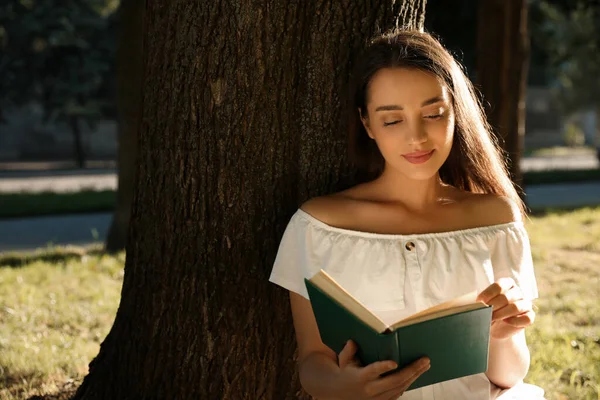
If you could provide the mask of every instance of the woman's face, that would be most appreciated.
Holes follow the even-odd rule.
[[[396,170],[411,179],[423,180],[435,176],[447,158],[452,146],[454,130],[454,115],[451,105],[450,93],[435,75],[417,69],[397,68],[386,68],[377,72],[372,78],[367,90],[367,116],[363,115],[363,123],[370,137],[376,141],[378,147],[386,162],[386,167]]]

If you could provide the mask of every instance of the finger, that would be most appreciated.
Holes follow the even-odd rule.
[[[427,365],[419,369],[397,386],[390,389],[384,392],[380,395],[381,399],[390,400],[395,400],[405,392],[415,380],[419,378],[425,372],[431,368],[429,362]]]
[[[534,311],[530,310],[524,314],[508,318],[504,320],[504,322],[516,328],[523,328],[533,324],[536,315]]]
[[[378,379],[381,375],[385,373],[394,370],[399,366],[393,361],[381,361],[375,362],[370,364],[362,369],[361,374],[361,378],[368,381]]]
[[[374,388],[376,393],[383,393],[390,390],[404,387],[406,382],[411,382],[431,367],[430,366],[430,362],[428,358],[424,357],[412,363],[398,372],[373,382]],[[406,387],[408,387],[409,383]]]
[[[338,363],[341,368],[348,366],[350,364],[357,364],[355,357],[356,352],[357,348],[356,344],[351,340],[349,340],[341,351],[338,356]]]
[[[532,302],[529,300],[518,300],[503,307],[497,310],[492,313],[492,320],[504,320],[508,318],[515,317],[526,313],[532,310]]]
[[[373,400],[396,400],[403,395],[404,392],[405,391],[397,388],[395,389],[386,391],[386,392],[380,394],[373,398]]]
[[[488,300],[487,304],[493,307],[494,311],[498,310],[510,304],[523,299],[523,295],[521,290],[518,286],[514,286],[508,290],[504,293],[500,294],[489,300]]]
[[[487,304],[487,302],[491,299],[515,286],[515,281],[511,278],[506,277],[504,278],[500,278],[485,289],[477,296],[477,301],[482,301]]]

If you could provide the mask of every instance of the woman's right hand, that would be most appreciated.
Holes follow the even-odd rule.
[[[430,361],[426,358],[422,358],[396,372],[385,377],[380,377],[381,374],[394,370],[398,366],[392,361],[381,361],[370,364],[364,367],[361,366],[355,356],[358,346],[353,342],[349,340],[338,356],[340,370],[335,385],[339,390],[339,394],[336,398],[343,400],[394,400],[401,396],[414,381],[430,367]]]

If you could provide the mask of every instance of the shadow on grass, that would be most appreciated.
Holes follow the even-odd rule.
[[[70,400],[75,395],[78,388],[81,382],[69,381],[63,385],[57,393],[41,395],[34,395],[26,400]]]
[[[74,396],[81,383],[81,381],[70,379],[60,385],[59,389],[53,393],[41,395],[35,395],[27,398],[27,400],[69,400]],[[28,373],[24,374],[19,374],[15,377],[10,374],[0,377],[0,387],[4,387],[7,388],[13,386],[17,386],[21,383],[26,381],[29,382],[35,382],[39,380],[39,377],[34,373]],[[20,392],[18,392],[14,393],[18,396]]]
[[[31,397],[26,400],[70,400],[76,393],[77,389],[75,388],[76,389],[66,391],[62,391],[59,393],[50,395],[38,396],[38,395]]]
[[[106,254],[115,255],[108,252],[100,245],[84,247],[69,246],[44,249],[33,252],[20,252],[0,254],[0,268],[8,267],[13,268],[19,268],[35,262],[55,263],[76,260],[80,260],[85,256],[101,256]]]

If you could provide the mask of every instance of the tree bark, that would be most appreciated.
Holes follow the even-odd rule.
[[[145,18],[145,59],[143,116],[140,128],[138,160],[121,303],[113,326],[74,399],[295,399],[308,397],[300,391],[294,356],[296,349],[287,293],[267,281],[283,230],[293,212],[307,197],[330,192],[348,184],[354,178],[345,161],[344,100],[351,59],[376,30],[394,26],[394,18],[409,2],[325,1],[252,0],[243,2],[174,0],[168,3],[147,1]],[[415,8],[404,13],[413,21],[420,21],[423,10],[418,1]]]
[[[118,173],[118,186],[115,212],[108,233],[105,247],[108,252],[116,252],[124,249],[126,244],[134,186],[134,176],[136,167],[137,145],[137,133],[139,125],[142,103],[143,47],[143,37],[144,33],[143,24],[145,3],[139,0],[122,0],[120,6],[119,13],[118,36],[116,59],[116,96],[119,124]]]
[[[525,126],[525,100],[529,53],[529,41],[527,31],[527,0],[479,0],[477,46],[477,74],[476,82],[483,95],[488,120],[495,132],[499,141],[506,153],[509,170],[514,183],[518,186],[522,186],[522,178],[520,164]]]

